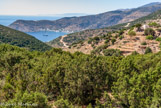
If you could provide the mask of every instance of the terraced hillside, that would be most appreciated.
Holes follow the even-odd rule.
[[[161,18],[161,10],[158,11],[153,13],[147,16],[141,18],[134,21],[122,24],[117,25],[115,26],[99,29],[87,30],[80,32],[69,34],[62,40],[67,43],[69,46],[75,43],[79,43],[78,42],[86,40],[91,37],[100,36],[106,35],[108,32],[115,31],[122,29],[128,29],[134,25],[138,23],[142,23],[143,24],[147,22],[150,22],[152,20],[156,20]],[[54,47],[63,47],[63,45],[60,41],[61,37],[58,38],[54,40],[49,42],[48,44]],[[157,20],[156,22],[158,22]]]
[[[88,54],[92,54],[90,53],[97,55],[106,55],[110,54],[108,53],[114,50],[110,50],[113,49],[119,51],[119,53],[125,55],[129,55],[135,52],[142,54],[143,54],[147,53],[148,49],[150,52],[156,53],[160,51],[161,45],[161,21],[160,19],[154,20],[146,21],[145,25],[137,24],[129,29],[120,30],[112,32],[109,32],[107,35],[99,36],[94,37],[81,42],[70,45],[69,48],[65,48],[63,49],[67,51],[74,52],[79,51]],[[147,28],[143,28],[146,24]],[[116,52],[115,50],[114,52]]]

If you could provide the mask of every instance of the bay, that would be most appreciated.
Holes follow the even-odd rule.
[[[62,17],[47,16],[8,16],[0,15],[0,24],[6,26],[8,26],[12,23],[17,20],[35,20],[33,21],[40,20],[56,20],[61,18]],[[39,40],[41,40],[43,42],[47,42],[52,40],[58,37],[69,33],[62,32],[46,31],[41,31],[39,32],[28,32],[27,34],[31,35],[32,36],[33,36]]]
[[[63,32],[59,32],[49,31],[41,31],[39,32],[28,32],[27,34],[31,35],[40,40],[44,42],[48,42],[60,36],[67,34],[68,33]]]

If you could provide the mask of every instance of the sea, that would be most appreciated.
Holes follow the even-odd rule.
[[[10,16],[0,15],[0,24],[5,26],[9,26],[10,24],[17,20],[35,20],[33,21],[40,20],[56,20],[61,18],[62,17],[47,16]],[[68,34],[69,33],[64,32],[60,32],[48,31],[41,31],[39,32],[27,32],[27,34],[31,35],[38,39],[39,40],[41,40],[43,42],[48,42],[60,36]]]

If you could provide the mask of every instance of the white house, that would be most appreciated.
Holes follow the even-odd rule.
[[[144,30],[148,28],[149,28],[149,26],[145,24],[141,27],[144,29]]]

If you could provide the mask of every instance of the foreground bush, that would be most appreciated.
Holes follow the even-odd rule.
[[[47,104],[51,101],[57,102],[58,107],[67,107],[67,108],[71,105],[80,107],[82,106],[86,106],[90,107],[94,105],[113,107],[132,108],[153,108],[160,106],[160,102],[161,98],[160,94],[161,64],[161,52],[153,54],[148,51],[148,54],[142,55],[138,54],[130,55],[126,57],[120,56],[112,56],[115,55],[120,55],[119,51],[108,50],[105,54],[108,55],[113,55],[111,56],[88,55],[78,52],[72,54],[68,52],[65,52],[60,49],[53,48],[52,50],[44,52],[33,52],[13,46],[7,45],[0,45],[0,103],[6,102],[10,103],[15,102],[32,103],[36,103],[37,107],[35,108],[44,108],[51,107]],[[104,94],[108,94],[111,93],[112,97],[108,95],[105,96],[105,102],[96,104],[101,100],[105,91],[108,92]]]
[[[58,108],[74,108],[69,102],[68,100],[64,100],[63,98],[59,100],[58,99],[55,103],[54,101],[54,106],[56,106]]]
[[[51,108],[48,104],[47,98],[44,94],[36,92],[32,92],[28,93],[30,92],[26,92],[22,94],[21,93],[17,93],[13,99],[9,100],[6,104],[16,104],[12,106],[6,106],[6,108],[10,107],[15,108],[27,107],[28,108]]]

